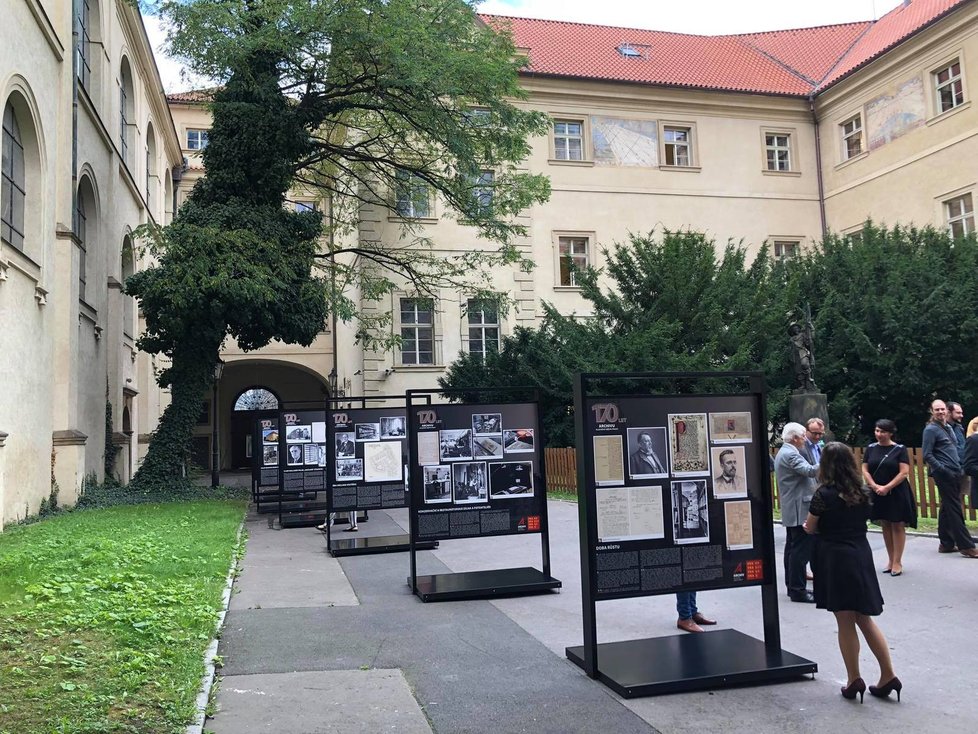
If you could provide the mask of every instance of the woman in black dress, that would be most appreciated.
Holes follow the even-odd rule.
[[[888,557],[887,563],[882,573],[900,577],[903,571],[902,558],[906,542],[906,526],[917,527],[917,507],[907,478],[910,468],[909,456],[905,447],[892,441],[897,428],[892,420],[882,419],[875,423],[875,435],[877,442],[869,445],[864,453],[862,473],[867,485],[875,494],[870,515],[871,520],[880,523]]]
[[[859,670],[859,629],[880,666],[880,677],[876,686],[868,686],[872,696],[885,697],[895,690],[899,699],[902,684],[894,673],[885,636],[871,617],[882,613],[883,602],[873,562],[872,552],[866,537],[866,524],[869,514],[872,494],[864,488],[855,458],[847,445],[832,441],[822,450],[818,476],[819,486],[812,499],[804,527],[806,532],[816,535],[812,558],[816,607],[834,612],[837,621],[839,646],[847,672],[847,685],[840,690],[846,699],[862,698],[866,687]]]

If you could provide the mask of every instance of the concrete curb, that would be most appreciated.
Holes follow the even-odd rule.
[[[202,734],[207,715],[207,707],[216,676],[216,667],[214,663],[217,656],[220,632],[223,628],[230,602],[232,589],[237,569],[237,565],[242,555],[241,545],[245,522],[246,518],[243,518],[238,529],[233,553],[222,598],[221,608],[215,628],[215,633],[204,654],[205,671],[202,678],[195,704],[197,710],[193,722],[186,727],[185,734]]]

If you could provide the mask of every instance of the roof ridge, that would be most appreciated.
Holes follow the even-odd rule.
[[[757,47],[748,41],[737,36],[730,36],[730,38],[736,38],[737,41],[753,51],[763,56],[782,68],[786,71],[812,86],[812,89],[816,88],[817,82],[793,67],[786,62],[780,59],[763,49]]]
[[[866,20],[808,26],[804,26],[789,28],[768,30],[764,31],[752,31],[744,33],[734,34],[726,34],[717,37],[739,37],[769,35],[789,33],[800,31],[806,31],[862,25],[867,24],[871,26],[877,21],[869,19]]]
[[[832,79],[831,75],[835,72],[859,42],[879,23],[880,18],[868,24],[853,40],[849,45],[820,79],[816,82],[812,92],[813,94],[824,84],[827,79]]]
[[[520,16],[504,15],[485,13],[477,13],[482,18],[493,18],[509,20],[528,21],[559,24],[563,25],[582,26],[593,28],[616,30],[635,31],[646,33],[655,33],[681,37],[698,38],[721,38],[727,36],[715,36],[700,34],[685,33],[627,26],[608,25],[604,24],[553,19],[535,18]]]

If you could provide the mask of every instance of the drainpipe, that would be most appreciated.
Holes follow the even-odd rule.
[[[825,205],[824,188],[824,184],[822,172],[822,160],[819,122],[815,107],[815,101],[814,94],[808,97],[809,103],[813,127],[814,127],[816,162],[817,185],[820,219],[823,240],[828,236],[828,232]]]

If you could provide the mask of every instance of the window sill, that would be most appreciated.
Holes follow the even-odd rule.
[[[11,268],[22,273],[36,284],[40,283],[41,277],[41,267],[31,258],[18,248],[4,242],[0,251],[0,283],[8,279],[8,270]]]
[[[427,225],[437,224],[439,220],[437,218],[429,217],[405,217],[397,215],[388,215],[388,222],[397,223],[422,224]]]
[[[551,158],[547,160],[549,165],[576,167],[594,167],[596,163],[592,160],[581,160],[559,159]]]
[[[971,104],[971,100],[967,100],[959,105],[936,115],[926,120],[925,124],[928,126],[938,123],[960,112],[970,108]]]
[[[762,175],[778,177],[799,177],[802,175],[800,171],[793,170],[777,171],[779,170],[762,169]]]
[[[835,166],[835,170],[839,170],[865,158],[869,155],[869,151],[864,151],[856,155],[841,162]]]
[[[679,172],[694,173],[698,173],[702,170],[700,166],[678,166],[662,164],[658,167],[662,171]]]
[[[398,364],[394,366],[393,371],[428,372],[436,372],[443,371],[447,367],[444,365],[430,365],[426,364],[422,365],[406,364],[408,365]]]
[[[581,286],[573,285],[554,285],[554,291],[561,292],[577,292],[581,291]]]

